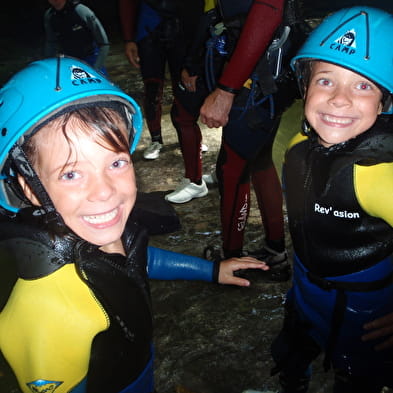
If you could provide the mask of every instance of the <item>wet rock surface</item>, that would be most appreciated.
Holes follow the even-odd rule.
[[[269,376],[272,365],[270,353],[270,344],[281,327],[285,294],[290,282],[270,282],[268,274],[258,274],[252,281],[251,288],[239,288],[206,283],[175,281],[169,282],[151,281],[155,327],[156,367],[157,393],[224,393],[239,393],[246,389],[278,391],[277,378]],[[195,199],[185,204],[173,205],[181,221],[181,230],[167,235],[154,236],[150,239],[152,245],[201,257],[207,245],[220,246],[219,194],[217,187],[211,187],[206,197]],[[133,157],[139,190],[145,192],[155,191],[164,194],[173,190],[184,176],[184,167],[176,133],[167,114],[172,100],[168,82],[164,102],[164,114],[162,123],[164,146],[157,160],[144,160],[142,154],[150,141],[149,134],[145,128],[140,144]],[[112,54],[108,67],[111,77],[140,103],[142,87],[138,72],[129,67],[121,52]],[[247,225],[245,249],[252,250],[262,247],[264,234],[261,220],[254,195],[252,195],[250,216]],[[214,169],[221,136],[221,129],[208,129],[202,125],[203,140],[209,149],[203,156],[204,173],[209,173]],[[315,370],[315,377],[310,392],[324,392],[330,381],[330,373],[325,374],[318,365]],[[275,158],[278,168],[281,164],[283,146],[290,135],[282,135],[276,143]],[[299,103],[292,110],[292,117],[286,121],[299,120]],[[290,250],[290,238],[287,243]]]

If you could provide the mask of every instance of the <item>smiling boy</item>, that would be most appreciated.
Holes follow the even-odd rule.
[[[60,57],[35,62],[16,74],[0,91],[0,204],[4,213],[0,218],[0,250],[6,250],[11,259],[0,260],[2,296],[0,306],[0,351],[13,371],[23,392],[88,393],[154,393],[152,334],[152,315],[148,279],[183,279],[212,281],[248,287],[249,282],[233,275],[234,270],[252,267],[267,270],[267,265],[252,258],[232,259],[215,265],[209,261],[148,246],[148,235],[142,219],[136,221],[131,214],[136,200],[137,189],[131,155],[137,144],[142,131],[142,115],[136,102],[88,65],[72,58]]]
[[[303,393],[308,391],[311,363],[321,352],[325,353],[324,367],[334,369],[335,379],[333,391],[337,393],[379,393],[384,386],[393,387],[392,369],[393,355],[393,204],[393,132],[385,114],[392,114],[393,72],[393,50],[385,40],[393,35],[393,16],[383,11],[368,7],[354,7],[339,11],[325,19],[313,32],[292,61],[305,101],[304,109],[305,117],[303,132],[295,136],[286,154],[283,176],[290,231],[295,254],[293,284],[287,296],[285,318],[282,330],[272,345],[272,354],[276,364],[274,372],[280,372],[281,393]]]

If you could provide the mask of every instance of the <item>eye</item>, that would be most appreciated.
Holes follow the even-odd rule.
[[[360,82],[357,86],[358,89],[364,91],[373,89],[372,88],[372,87],[369,83],[365,82]]]
[[[125,159],[118,159],[112,163],[111,168],[115,169],[119,169],[125,167],[129,164],[129,161]]]
[[[69,181],[78,179],[82,176],[75,171],[69,171],[62,174],[61,174],[59,178],[62,180]]]
[[[323,78],[322,78],[317,81],[318,86],[319,85],[324,86],[331,86],[332,84],[332,83],[329,79]]]

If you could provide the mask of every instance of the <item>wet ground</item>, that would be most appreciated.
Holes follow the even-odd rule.
[[[251,288],[240,288],[197,282],[167,282],[153,281],[151,285],[155,317],[156,383],[158,393],[240,393],[246,389],[277,391],[277,379],[269,376],[272,365],[268,347],[280,328],[283,315],[282,305],[289,283],[272,283],[264,276],[253,280]],[[150,244],[168,249],[199,256],[207,244],[220,245],[219,202],[217,188],[212,188],[207,196],[175,207],[182,224],[181,230],[171,234],[152,237]],[[134,157],[139,191],[165,193],[174,189],[183,176],[183,164],[175,132],[169,121],[168,112],[170,101],[170,92],[166,91],[163,130],[165,145],[158,160],[145,161],[141,154],[150,141],[146,129]],[[142,85],[138,72],[132,69],[125,60],[120,42],[114,42],[107,64],[110,77],[139,102],[142,96]],[[275,162],[280,169],[284,145],[300,120],[301,106],[298,102],[285,116],[275,146]],[[247,227],[246,248],[254,249],[261,245],[263,240],[263,231],[255,200],[251,200],[251,212]],[[213,170],[220,139],[220,129],[210,130],[203,128],[204,141],[210,149],[204,154],[204,169],[206,173]],[[322,371],[320,360],[316,363],[310,393],[321,393],[329,391],[331,375]],[[27,54],[23,57],[10,57],[10,61],[0,63],[1,82],[24,63],[34,59],[35,53]],[[18,389],[6,379],[4,365],[0,365],[0,393],[17,393]],[[290,239],[287,245],[290,251]]]
[[[155,319],[155,342],[157,354],[156,370],[157,392],[162,393],[239,393],[246,389],[265,389],[274,391],[278,390],[276,378],[270,378],[271,361],[269,345],[281,326],[283,312],[282,305],[289,283],[273,283],[262,275],[253,282],[251,288],[237,288],[197,282],[151,282]],[[211,188],[207,196],[175,207],[183,226],[180,231],[163,236],[152,237],[151,244],[157,246],[202,257],[204,247],[209,244],[220,246],[219,198],[217,188]],[[143,149],[150,143],[149,135],[146,128],[134,158],[139,190],[147,192],[156,191],[165,193],[173,190],[184,175],[183,163],[176,135],[168,114],[171,97],[169,87],[165,96],[163,123],[164,147],[158,160],[147,161],[142,158]],[[125,61],[121,48],[113,53],[108,63],[108,69],[113,79],[138,101],[141,97],[141,84],[139,76]],[[290,124],[300,122],[301,106],[298,102],[289,112],[285,118],[275,145],[275,162],[280,169],[284,146],[290,137]],[[263,241],[263,230],[255,199],[252,195],[251,211],[246,234],[246,249],[254,249],[260,247]],[[204,173],[213,171],[221,136],[221,130],[202,127],[204,142],[209,149],[203,156]],[[323,373],[317,365],[315,372],[316,377],[310,390],[311,393],[325,393],[331,375]],[[287,243],[290,250],[290,239]]]

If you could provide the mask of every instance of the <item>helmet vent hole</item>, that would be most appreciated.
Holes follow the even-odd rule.
[[[7,132],[7,129],[6,128],[2,128],[1,132],[1,136],[4,136],[2,137],[6,136]]]

